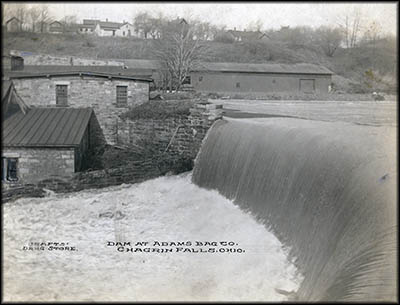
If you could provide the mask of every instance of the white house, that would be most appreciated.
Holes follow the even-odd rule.
[[[108,36],[125,37],[129,37],[136,36],[135,29],[133,25],[127,22],[120,23],[116,22],[109,22],[108,19],[105,21],[95,20],[91,20],[85,19],[79,28],[79,33],[84,34],[94,34],[100,36]]]

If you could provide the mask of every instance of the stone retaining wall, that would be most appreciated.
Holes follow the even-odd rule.
[[[214,121],[222,117],[222,105],[216,105],[205,102],[195,105],[190,111],[190,115],[186,117],[161,119],[138,119],[132,120],[119,118],[118,123],[118,144],[127,146],[132,145],[139,145],[145,141],[150,141],[159,154],[166,152],[171,156],[179,156],[191,159],[195,158],[200,148],[203,139]]]

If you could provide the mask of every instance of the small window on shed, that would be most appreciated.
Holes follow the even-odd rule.
[[[61,107],[68,106],[68,86],[66,85],[56,85],[56,105]]]
[[[16,158],[2,158],[2,180],[5,181],[16,181],[18,180],[17,171],[17,163],[18,159]]]
[[[236,88],[240,88],[240,82],[237,82],[236,84]]]
[[[127,86],[117,86],[116,89],[116,95],[117,107],[127,107]]]
[[[200,83],[203,79],[203,76],[199,76],[199,81]]]

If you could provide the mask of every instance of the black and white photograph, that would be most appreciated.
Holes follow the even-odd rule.
[[[320,303],[398,302],[398,2],[284,2],[154,2],[2,1],[1,164],[2,184],[2,302],[7,303],[203,302]]]

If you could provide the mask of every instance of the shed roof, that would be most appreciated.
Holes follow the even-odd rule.
[[[280,64],[276,63],[272,64],[258,63],[243,63],[201,62],[197,67],[192,69],[192,71],[200,71],[223,72],[235,72],[242,73],[246,72],[255,73],[268,73],[291,74],[333,74],[333,72],[326,68],[322,66],[311,64],[306,63],[292,64]]]
[[[81,141],[93,111],[91,108],[30,108],[26,114],[19,112],[6,119],[3,126],[3,145],[6,147],[74,147],[79,145]]]

